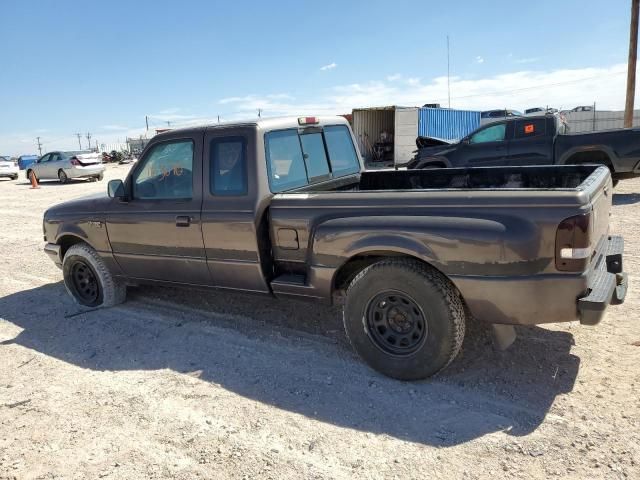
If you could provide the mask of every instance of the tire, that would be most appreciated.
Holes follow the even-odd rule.
[[[126,285],[114,279],[104,262],[93,248],[84,243],[79,243],[70,247],[64,256],[62,268],[65,288],[78,304],[89,307],[111,307],[124,302],[126,298]]]
[[[98,181],[102,181],[104,179],[104,175],[105,174],[101,173],[95,177],[97,180]]]
[[[65,174],[64,170],[60,169],[58,172],[58,178],[60,183],[63,184],[67,183],[68,182],[68,178],[66,172]]]
[[[17,174],[15,175],[12,177],[11,177],[14,181],[18,179],[18,175]]]
[[[352,281],[347,290],[343,318],[346,334],[352,346],[365,362],[380,373],[399,380],[418,380],[437,374],[452,362],[460,351],[464,337],[466,317],[463,302],[454,286],[439,272],[417,261],[408,259],[388,259],[372,264],[360,272]]]
[[[31,170],[27,170],[26,175],[27,180],[30,181],[31,181],[31,174],[34,172]],[[35,176],[35,173],[34,174]],[[37,180],[37,177],[36,178]]]

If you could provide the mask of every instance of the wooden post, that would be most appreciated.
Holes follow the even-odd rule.
[[[638,17],[640,4],[640,0],[632,0],[629,49],[627,81],[625,109],[624,122],[624,127],[628,128],[632,127],[634,110],[635,86],[637,50],[638,36]]]

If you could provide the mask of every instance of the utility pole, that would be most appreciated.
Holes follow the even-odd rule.
[[[166,121],[167,125],[167,127],[170,127],[170,121]]]
[[[81,141],[81,134],[79,133],[74,134],[77,136],[79,144],[79,150],[82,150]]]
[[[447,35],[447,81],[448,103],[448,108],[451,108],[451,104],[450,85],[450,50],[449,39],[449,35]]]
[[[149,116],[145,115],[146,129],[147,133],[149,129],[148,117]]]
[[[40,157],[41,155],[42,157],[42,145],[40,141],[40,138],[42,137],[37,137],[37,143]]]
[[[629,49],[628,62],[627,83],[624,122],[624,127],[628,128],[632,127],[633,121],[635,93],[637,48],[638,40],[638,23],[640,0],[631,0],[631,15],[630,32]]]
[[[258,118],[261,118],[262,109],[260,108],[256,109],[258,110]]]
[[[91,133],[87,132],[86,135],[87,140],[88,144],[88,148],[90,151],[91,147],[91,137],[92,137]]]

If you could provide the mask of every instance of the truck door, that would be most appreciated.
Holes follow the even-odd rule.
[[[466,139],[462,141],[453,161],[453,166],[480,166],[503,165],[506,163],[508,154],[508,138],[509,130],[507,121],[489,125],[477,131]]]
[[[533,118],[525,119],[514,121],[514,134],[509,143],[509,147],[508,164],[516,166],[521,165],[528,165],[553,164],[553,141],[555,132],[546,130],[549,124],[548,118],[542,117],[535,117]]]
[[[257,180],[258,170],[265,169],[265,165],[257,165],[256,128],[213,128],[207,131],[204,144],[202,228],[208,267],[213,285],[221,288],[240,289],[266,293],[270,291],[266,278],[270,276],[269,269],[270,262],[269,233],[266,215],[267,202],[259,201],[268,197],[269,193]]]
[[[134,278],[206,285],[211,284],[206,262],[201,225],[202,183],[202,154],[203,132],[184,135],[177,132],[171,136],[164,136],[146,150],[128,178],[126,186],[128,197],[127,202],[115,198],[106,214],[107,231],[115,259],[126,274]]]

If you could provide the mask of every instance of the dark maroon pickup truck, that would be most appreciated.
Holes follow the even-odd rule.
[[[498,343],[505,347],[514,339],[513,325],[528,325],[579,320],[582,324],[597,325],[609,304],[623,302],[627,283],[622,267],[623,239],[607,232],[613,185],[608,168],[588,165],[568,166],[502,167],[365,172],[348,123],[338,116],[262,120],[171,131],[155,136],[125,180],[110,180],[107,195],[77,200],[52,207],[44,215],[45,250],[62,269],[66,287],[76,301],[88,307],[111,306],[125,301],[127,284],[150,283],[231,289],[344,304],[344,328],[355,349],[373,368],[398,379],[420,379],[440,371],[454,359],[461,348],[467,320],[471,316],[493,325]]]

